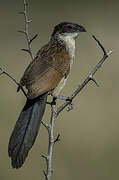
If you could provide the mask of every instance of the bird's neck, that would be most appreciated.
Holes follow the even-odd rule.
[[[67,36],[59,35],[59,39],[63,41],[65,45],[67,50],[69,53],[72,60],[74,59],[75,53],[75,39],[71,36]]]
[[[59,34],[54,37],[52,37],[54,42],[55,39],[58,43],[66,45],[65,46],[67,51],[69,52],[71,60],[73,61],[75,54],[75,39],[71,36],[66,36]]]

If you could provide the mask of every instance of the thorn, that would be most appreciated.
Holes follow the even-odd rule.
[[[30,53],[31,52],[27,49],[24,49],[24,48],[20,50]]]
[[[27,23],[31,23],[32,21],[33,20],[28,20]]]
[[[50,128],[48,124],[42,120],[41,122],[44,127],[48,130],[48,134],[49,132],[49,128]]]
[[[25,34],[26,34],[26,32],[22,30],[18,30],[18,32]]]
[[[67,112],[71,111],[74,107],[74,104],[72,103],[71,102],[67,108]]]
[[[90,79],[97,85],[95,86],[99,87],[99,83],[93,78],[94,79]]]
[[[59,136],[60,138],[60,134],[58,134],[58,135],[54,141],[54,143],[61,141],[60,140]]]
[[[32,39],[31,38],[29,43],[31,44],[33,40],[35,40],[38,35],[37,33],[36,35],[34,35]]]
[[[94,79],[92,75],[89,76],[90,80],[91,80],[95,83],[98,88],[99,86],[98,82]]]
[[[42,158],[47,159],[47,156],[45,155],[41,155]]]

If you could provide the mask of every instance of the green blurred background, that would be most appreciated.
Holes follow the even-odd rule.
[[[113,54],[108,59],[102,68],[97,72],[95,77],[100,84],[99,89],[92,83],[88,84],[87,86],[74,101],[75,105],[74,110],[68,113],[65,111],[61,114],[57,120],[55,127],[55,137],[59,132],[61,136],[61,142],[54,147],[53,162],[53,169],[54,171],[52,180],[61,180],[59,179],[68,180],[80,179],[83,180],[119,180],[119,134],[119,94],[118,96],[119,88],[119,31],[119,1],[108,0],[86,0],[70,0],[66,1],[62,0],[58,1],[54,0],[50,1],[36,0],[34,1],[30,1],[29,11],[33,21],[30,27],[31,36],[34,33],[38,33],[39,37],[34,41],[32,45],[34,53],[44,44],[47,42],[55,25],[62,21],[69,21],[78,23],[84,26],[88,32],[81,34],[77,41],[76,56],[74,64],[68,81],[62,93],[64,95],[70,95],[73,90],[83,81],[90,71],[102,56],[102,53],[94,40],[90,37],[88,33],[94,34],[103,44],[107,50],[112,50]],[[7,151],[8,142],[11,132],[25,101],[25,98],[22,93],[16,93],[16,86],[7,76],[1,76],[0,79],[0,161],[0,180],[23,180],[44,179],[43,170],[46,168],[44,159],[41,158],[41,154],[45,154],[47,151],[47,133],[45,128],[41,126],[41,130],[34,146],[30,152],[23,168],[14,171],[11,166]],[[17,30],[23,28],[24,24],[22,15],[18,15],[18,11],[22,11],[23,7],[22,0],[13,0],[11,1],[5,0],[0,3],[0,64],[11,74],[18,80],[19,80],[30,59],[28,55],[19,49],[27,47],[24,35],[17,33]],[[48,107],[44,119],[48,121],[50,116],[50,107]]]

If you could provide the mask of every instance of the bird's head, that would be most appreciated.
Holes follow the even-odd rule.
[[[52,37],[60,35],[60,36],[64,36],[65,37],[69,36],[75,39],[76,39],[77,36],[78,38],[79,33],[82,32],[86,32],[86,29],[82,26],[74,23],[68,22],[63,22],[59,24],[54,27],[54,30],[52,34]]]

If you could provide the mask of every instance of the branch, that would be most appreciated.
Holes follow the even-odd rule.
[[[52,162],[53,148],[54,144],[60,140],[59,137],[60,137],[59,133],[57,137],[54,141],[54,124],[60,112],[61,112],[68,106],[67,112],[73,109],[73,105],[72,101],[86,85],[91,81],[93,81],[98,87],[99,85],[94,78],[94,75],[105,61],[107,58],[112,52],[113,51],[106,52],[105,48],[102,45],[98,39],[94,36],[92,36],[93,38],[97,43],[102,50],[103,52],[103,56],[102,58],[93,69],[89,74],[82,84],[78,86],[78,87],[73,93],[70,97],[67,98],[71,101],[67,101],[61,105],[61,106],[56,109],[56,104],[52,102],[47,104],[51,104],[51,116],[50,125],[47,125],[47,123],[43,122],[42,123],[48,131],[49,140],[48,143],[48,155],[46,156],[42,155],[42,156],[46,161],[47,169],[46,171],[47,172],[43,171],[45,176],[45,180],[50,180],[53,171],[52,170]]]
[[[13,82],[18,86],[19,86],[23,93],[26,97],[27,99],[27,95],[23,87],[17,82],[15,78],[8,73],[8,72],[3,69],[4,68],[0,66],[0,72],[1,70],[0,75],[5,74],[6,75],[11,79],[12,79]]]
[[[87,77],[82,84],[78,86],[78,87],[74,92],[69,98],[72,100],[78,95],[81,91],[89,82],[89,81],[93,81],[98,87],[99,85],[94,78],[94,75],[99,69],[108,57],[112,52],[113,51],[106,52],[105,48],[103,46],[97,38],[93,35],[92,37],[93,37],[96,42],[97,42],[99,46],[102,50],[103,52],[103,56],[102,58],[98,63]],[[68,101],[64,103],[57,109],[57,115],[58,117],[59,113],[63,111],[67,106],[71,104],[71,103],[72,102]]]
[[[31,44],[36,37],[39,36],[37,34],[35,35],[30,39],[29,34],[29,23],[30,23],[33,21],[28,19],[27,10],[28,3],[26,3],[26,0],[23,0],[24,6],[24,11],[19,13],[19,14],[23,14],[24,15],[25,25],[25,30],[19,30],[18,32],[25,34],[26,36],[27,41],[28,45],[28,49],[24,49],[24,47],[22,50],[30,54],[32,61],[34,58],[32,53]],[[27,99],[27,95],[23,87],[18,83],[14,77],[13,77],[6,71],[1,67],[0,66],[1,73],[0,71],[0,75],[5,74],[11,79],[12,79],[12,80],[18,87],[18,89],[21,89],[23,93],[26,97]]]
[[[51,104],[51,114],[50,125],[48,127],[48,134],[49,138],[48,145],[48,155],[46,156],[42,155],[43,158],[45,158],[47,167],[46,172],[44,170],[45,180],[50,180],[53,170],[52,169],[52,162],[53,148],[54,144],[59,141],[59,135],[60,137],[59,133],[56,139],[54,139],[54,126],[57,115],[56,114],[56,104],[54,100],[53,101]],[[47,127],[45,124],[44,127],[45,125],[47,129]]]
[[[29,33],[29,23],[33,22],[31,21],[33,20],[29,20],[28,17],[27,9],[28,3],[27,4],[26,0],[23,0],[24,6],[24,11],[19,13],[19,14],[23,14],[24,16],[25,26],[25,30],[19,30],[18,32],[25,34],[27,41],[28,49],[24,49],[24,48],[20,50],[26,51],[25,52],[29,53],[30,56],[32,60],[34,59],[33,52],[32,54],[31,44],[33,41],[34,40],[35,40],[38,35],[37,34],[32,37],[33,38],[30,38]]]

